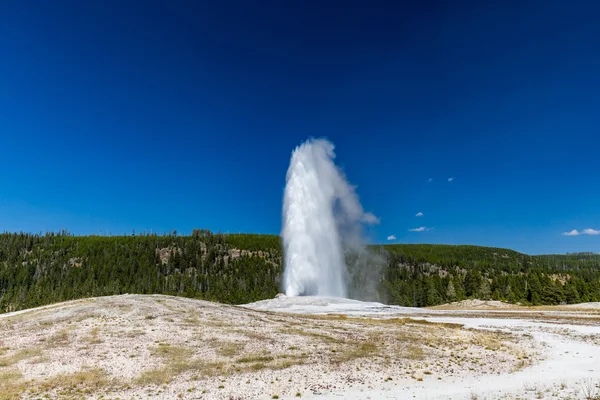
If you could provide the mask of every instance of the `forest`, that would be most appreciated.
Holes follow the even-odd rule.
[[[73,299],[129,293],[174,295],[233,304],[241,304],[274,297],[280,290],[283,268],[283,261],[280,237],[276,235],[238,234],[221,234],[199,229],[186,236],[177,233],[118,236],[75,236],[65,231],[45,234],[10,233],[0,234],[0,312],[9,312]],[[390,304],[424,307],[470,298],[491,299],[528,305],[559,304],[600,301],[600,255],[590,253],[532,256],[505,249],[473,246],[427,245],[380,245],[368,247],[368,256],[348,256],[348,281],[351,297],[363,300],[376,300]]]

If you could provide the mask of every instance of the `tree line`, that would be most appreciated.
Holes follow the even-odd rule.
[[[176,233],[121,236],[75,236],[65,232],[40,234],[14,233],[0,234],[0,312],[14,311],[77,298],[133,293],[146,294],[160,293],[234,304],[241,304],[273,297],[280,291],[283,263],[280,237],[275,235],[235,234],[213,233],[207,230],[194,230],[191,235],[183,236]],[[349,279],[357,280],[349,286],[368,286],[370,293],[361,292],[361,297],[406,306],[428,306],[471,298],[494,299],[517,303],[537,305],[600,301],[600,256],[593,254],[573,254],[550,256],[530,256],[509,250],[474,246],[416,245],[386,245],[369,247],[373,256],[351,261]],[[365,277],[372,281],[370,285],[364,285]]]

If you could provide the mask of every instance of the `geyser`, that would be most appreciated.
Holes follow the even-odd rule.
[[[309,139],[294,150],[287,173],[283,207],[283,221],[282,236],[284,248],[284,291],[287,296],[312,295],[342,297],[347,297],[347,273],[344,257],[344,250],[349,248],[356,249],[361,248],[361,238],[362,224],[377,223],[378,219],[373,214],[364,212],[353,187],[347,181],[344,174],[334,163],[335,156],[333,144],[325,139]]]

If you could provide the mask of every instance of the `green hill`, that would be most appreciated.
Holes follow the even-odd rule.
[[[215,234],[205,230],[195,230],[191,236],[165,235],[109,236],[73,236],[65,232],[41,235],[0,233],[0,313],[78,298],[128,293],[158,293],[198,298],[236,304],[274,297],[280,290],[282,271],[282,255],[279,235]],[[473,246],[423,245],[386,245],[369,247],[371,252],[378,255],[369,264],[350,262],[350,287],[362,286],[367,272],[374,284],[369,292],[356,292],[359,298],[409,306],[427,306],[473,297],[494,299],[531,304],[552,304],[600,301],[600,254],[579,254],[531,256],[505,249]]]

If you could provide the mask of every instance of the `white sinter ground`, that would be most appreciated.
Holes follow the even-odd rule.
[[[357,316],[385,318],[402,316],[436,322],[464,324],[465,328],[505,331],[518,335],[529,335],[544,348],[544,360],[517,372],[493,376],[488,375],[465,377],[452,380],[417,382],[400,386],[392,386],[375,382],[370,389],[349,389],[338,393],[322,394],[317,398],[346,399],[486,399],[518,399],[561,398],[584,399],[588,390],[600,396],[600,324],[598,313],[594,316],[574,313],[569,309],[598,310],[600,304],[592,303],[548,311],[516,309],[502,310],[438,310],[391,306],[378,303],[369,303],[346,299],[314,297],[280,297],[246,305],[253,309],[305,314],[343,314]],[[547,322],[540,322],[540,315],[548,317]],[[560,323],[561,317],[573,322]]]
[[[0,315],[0,397],[29,399],[73,397],[91,399],[141,398],[240,400],[294,399],[298,393],[307,399],[522,399],[596,399],[600,392],[600,311],[597,306],[526,308],[475,300],[433,309],[419,309],[325,297],[280,297],[243,306],[233,306],[191,299],[159,295],[120,295],[78,300],[7,314]]]

